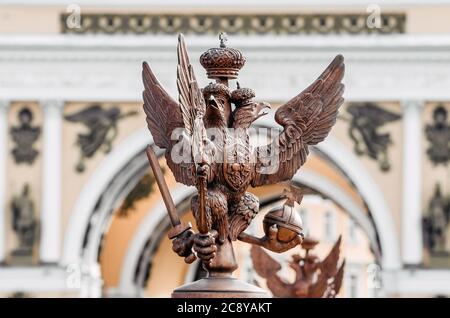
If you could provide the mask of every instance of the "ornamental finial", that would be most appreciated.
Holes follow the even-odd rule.
[[[228,38],[227,33],[223,32],[222,31],[219,35],[220,45],[221,48],[225,48],[226,46],[227,41],[228,43]]]

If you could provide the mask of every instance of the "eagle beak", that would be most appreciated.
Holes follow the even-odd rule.
[[[267,109],[265,108],[271,109],[271,105],[270,104],[266,102],[261,102],[263,103],[258,103],[257,109],[259,115],[255,118],[257,119],[268,114],[268,111],[264,111],[263,113],[259,114],[262,110]]]
[[[218,103],[217,103],[215,98],[213,98],[215,97],[211,95],[209,99],[209,100],[208,104],[213,108],[217,110],[219,110],[219,108]]]

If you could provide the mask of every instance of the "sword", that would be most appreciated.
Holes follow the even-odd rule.
[[[168,235],[169,239],[173,239],[192,228],[192,225],[189,223],[181,223],[180,219],[178,215],[177,211],[166,182],[165,181],[163,173],[156,155],[152,147],[148,144],[146,151],[148,160],[152,169],[155,178],[158,185],[159,189],[167,210],[173,228],[169,230]],[[193,253],[185,257],[185,262],[189,264],[195,261],[196,257]]]

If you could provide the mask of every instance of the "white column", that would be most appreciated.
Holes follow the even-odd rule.
[[[413,100],[402,102],[403,112],[403,146],[403,196],[402,219],[402,253],[404,265],[421,265],[423,260],[422,217],[422,140],[423,133],[422,124],[422,111],[424,104],[422,101]]]
[[[100,298],[102,295],[102,291],[103,281],[101,275],[101,271],[100,264],[97,262],[86,265],[81,265],[81,279],[80,298]]]
[[[0,100],[0,264],[5,261],[6,233],[6,224],[5,220],[7,208],[6,195],[6,157],[8,153],[7,145],[8,123],[7,116],[10,102],[5,100]]]
[[[43,159],[43,167],[41,195],[42,198],[40,216],[41,216],[40,243],[40,261],[43,263],[56,263],[60,260],[61,248],[61,226],[60,222],[61,214],[61,146],[62,124],[62,112],[64,104],[62,101],[57,101],[52,100],[40,102],[44,112],[43,129],[43,147],[42,151]]]

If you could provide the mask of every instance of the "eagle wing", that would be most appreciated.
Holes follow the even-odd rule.
[[[345,262],[345,258],[342,263],[337,272],[333,278],[332,282],[330,285],[329,290],[327,290],[326,297],[329,298],[335,298],[339,292],[342,285],[343,278],[344,274]]]
[[[143,68],[142,75],[145,88],[143,94],[144,103],[143,107],[146,114],[148,127],[153,136],[154,141],[157,146],[166,150],[165,155],[168,166],[172,171],[175,177],[176,181],[189,185],[195,185],[195,165],[191,159],[174,161],[172,157],[172,149],[177,142],[182,142],[182,149],[191,149],[191,136],[193,133],[194,122],[197,115],[204,114],[205,108],[205,103],[198,86],[194,75],[192,66],[189,61],[186,48],[183,37],[180,34],[178,48],[177,86],[179,93],[179,103],[172,99],[156,78],[154,74],[147,63],[143,62]],[[185,133],[180,135],[181,140],[177,139],[173,140],[172,135],[177,127],[186,130],[188,137]]]
[[[321,271],[325,273],[327,273],[328,277],[332,277],[336,273],[340,252],[340,246],[342,238],[341,234],[338,239],[335,243],[329,254],[327,256],[321,263]]]
[[[261,247],[255,246],[251,246],[251,256],[253,263],[255,271],[262,277],[267,279],[276,274],[281,269],[281,265],[266,253],[265,253]]]
[[[206,110],[206,104],[201,91],[199,87],[191,64],[190,63],[183,35],[180,33],[178,40],[178,46],[177,51],[178,55],[177,78],[177,85],[179,93],[179,102],[181,109],[182,117],[185,128],[190,135],[194,135],[194,122],[196,117],[200,117],[203,118]]]
[[[364,116],[375,126],[381,126],[387,123],[395,121],[401,119],[401,115],[394,113],[383,108],[373,103],[367,103],[363,104],[355,104],[351,105],[347,108],[347,112],[356,117]]]
[[[344,74],[344,58],[339,54],[314,83],[298,95],[283,105],[279,107],[275,114],[275,121],[285,129],[269,144],[255,149],[256,165],[255,176],[252,182],[252,186],[258,186],[276,183],[289,180],[305,162],[309,152],[308,147],[323,141],[330,131],[336,120],[339,108],[344,100],[342,96],[344,91],[344,86],[341,82]]]
[[[257,274],[263,278],[265,278],[267,286],[274,296],[282,298],[292,297],[292,290],[293,286],[284,282],[276,273],[281,269],[281,265],[266,253],[264,251],[261,247],[257,246],[251,246],[251,256],[254,268]]]
[[[100,105],[93,105],[80,111],[76,113],[64,116],[65,119],[71,122],[80,123],[84,124],[87,128],[92,129],[96,129],[99,124],[99,122],[103,115],[105,111]]]
[[[320,272],[318,276],[317,281],[311,287],[310,292],[310,296],[314,298],[319,298],[324,296],[328,297],[326,292],[330,289],[331,280],[330,279],[338,275],[338,271],[337,266],[339,258],[340,252],[340,247],[342,236],[340,236],[336,242],[331,250],[324,260],[320,263]]]

